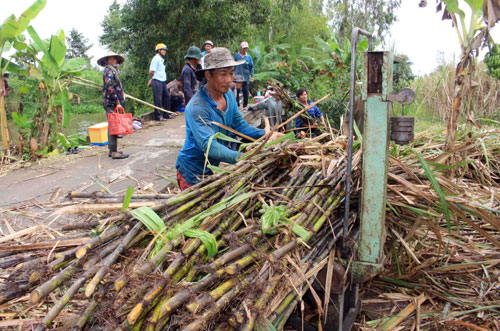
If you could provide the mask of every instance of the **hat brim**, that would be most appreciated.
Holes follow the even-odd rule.
[[[202,55],[194,55],[186,54],[184,57],[184,59],[188,59],[192,58],[194,59],[198,59],[198,60],[202,58]]]
[[[123,64],[125,60],[124,57],[118,54],[109,54],[98,59],[97,61],[98,65],[105,67],[107,64],[107,60],[109,57],[113,57],[117,58],[117,64]]]
[[[204,76],[204,72],[208,70],[219,69],[227,68],[232,67],[238,66],[243,64],[247,61],[245,60],[239,60],[237,61],[232,60],[228,61],[225,61],[212,66],[197,70],[196,72],[196,76],[198,80],[202,80]]]

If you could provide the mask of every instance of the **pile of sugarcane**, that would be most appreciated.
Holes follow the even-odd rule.
[[[293,133],[278,141],[261,145],[247,153],[247,157],[231,168],[225,169],[214,168],[218,173],[177,195],[168,198],[161,206],[148,209],[135,210],[113,217],[111,221],[101,225],[96,236],[78,247],[45,255],[25,263],[11,263],[9,276],[0,286],[0,304],[14,300],[28,293],[33,304],[46,303],[48,310],[35,330],[42,330],[62,323],[57,318],[65,308],[72,311],[74,318],[65,322],[65,327],[160,330],[167,328],[189,330],[241,328],[248,331],[258,326],[266,328],[271,324],[278,328],[282,327],[319,271],[326,265],[330,254],[342,232],[345,165],[344,140],[323,142],[325,135],[311,140],[291,142]],[[154,219],[158,215],[166,226],[163,230],[151,230],[144,219]],[[359,171],[360,153],[354,159],[354,170]],[[353,212],[351,221],[357,218]]]

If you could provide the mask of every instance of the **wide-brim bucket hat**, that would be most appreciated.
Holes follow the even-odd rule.
[[[243,64],[247,61],[243,59],[241,60],[235,61],[233,56],[229,50],[229,49],[222,47],[216,47],[211,50],[211,52],[205,55],[204,60],[204,66],[196,71],[197,78],[202,79],[206,70],[219,69],[237,66]]]
[[[98,65],[103,66],[103,67],[107,65],[107,60],[109,57],[113,57],[117,58],[117,64],[122,64],[125,60],[123,56],[119,54],[112,52],[113,51],[108,51],[106,55],[102,57],[97,60]]]
[[[190,58],[197,59],[201,59],[203,55],[202,54],[200,48],[199,48],[195,46],[191,46],[188,50],[188,51],[184,57],[184,59],[188,59]]]

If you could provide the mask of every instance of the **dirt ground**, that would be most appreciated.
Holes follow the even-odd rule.
[[[176,179],[175,163],[178,152],[182,146],[185,136],[185,126],[184,115],[182,114],[176,118],[163,122],[147,122],[141,130],[118,140],[118,148],[131,156],[127,159],[115,160],[108,157],[107,146],[94,146],[84,150],[79,154],[61,155],[44,159],[25,167],[7,173],[0,178],[0,230],[4,234],[38,224],[54,226],[66,223],[71,220],[51,214],[58,204],[64,204],[65,197],[70,191],[86,192],[105,191],[104,185],[113,193],[123,193],[129,185],[139,190],[150,193],[161,191]]]

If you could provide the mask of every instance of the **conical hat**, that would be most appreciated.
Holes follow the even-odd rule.
[[[100,66],[104,66],[103,67],[107,65],[107,58],[109,57],[113,57],[113,56],[117,58],[117,62],[118,64],[122,64],[124,61],[125,60],[124,57],[118,54],[111,51],[108,51],[106,55],[98,59],[97,62]]]

